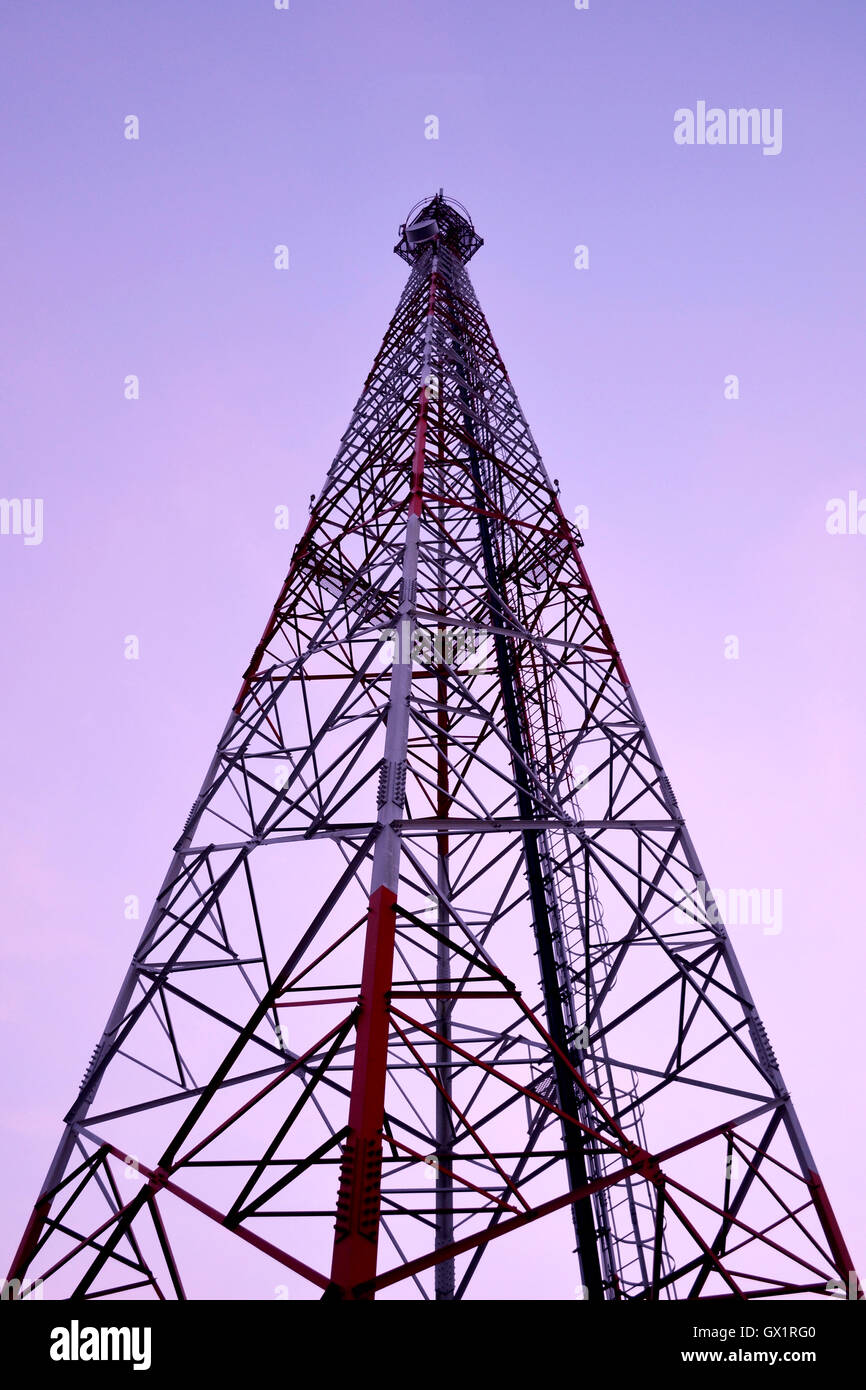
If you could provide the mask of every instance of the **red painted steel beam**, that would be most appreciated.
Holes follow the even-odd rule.
[[[341,1166],[331,1280],[344,1297],[353,1298],[352,1288],[375,1278],[377,1255],[381,1190],[382,1144],[389,1027],[389,992],[391,987],[396,929],[396,893],[384,884],[372,893],[369,908],[349,1112],[349,1133]]]
[[[37,1203],[31,1214],[8,1273],[8,1281],[21,1279],[29,1266],[36,1249],[50,1209],[50,1199],[44,1199]]]
[[[856,1281],[858,1301],[864,1299],[864,1293],[857,1279],[855,1267],[834,1213],[818,1173],[810,1169],[809,1176],[809,1186],[821,1224],[836,1266],[837,1271],[845,1281],[852,1275]]]

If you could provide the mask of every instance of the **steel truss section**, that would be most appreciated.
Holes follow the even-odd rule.
[[[395,250],[411,265],[406,285],[252,660],[76,1100],[9,1274],[23,1298],[40,1278],[52,1297],[194,1297],[201,1250],[226,1263],[226,1297],[239,1296],[232,1271],[259,1263],[300,1298],[459,1297],[533,1294],[528,1227],[576,1254],[575,1275],[589,1300],[821,1297],[853,1265],[676,800],[581,558],[582,539],[560,507],[465,269],[481,242],[464,210],[439,194],[412,212]],[[317,910],[297,920],[294,883],[320,884]]]

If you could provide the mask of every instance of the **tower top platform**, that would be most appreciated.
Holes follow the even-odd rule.
[[[483,244],[483,239],[477,234],[467,210],[454,199],[445,197],[441,188],[433,197],[421,200],[413,207],[401,227],[399,239],[394,252],[408,263],[413,264],[425,251],[437,235],[445,245],[465,264]]]

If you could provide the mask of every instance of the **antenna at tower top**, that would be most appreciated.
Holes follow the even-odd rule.
[[[394,249],[396,254],[409,263],[413,264],[437,237],[465,264],[483,244],[483,240],[476,232],[469,213],[463,205],[453,198],[446,198],[441,187],[438,193],[415,204],[400,228],[400,237]]]

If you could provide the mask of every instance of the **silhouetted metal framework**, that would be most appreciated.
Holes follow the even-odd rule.
[[[537,1249],[579,1252],[573,1273],[591,1299],[776,1298],[825,1294],[852,1266],[765,1031],[710,893],[687,828],[580,556],[581,538],[560,507],[465,269],[481,242],[465,210],[440,194],[413,210],[395,248],[412,270],[253,658],[75,1103],[9,1276],[57,1297],[194,1297],[203,1268],[226,1267],[225,1297],[267,1296],[253,1269],[258,1261],[297,1298],[533,1296]]]

